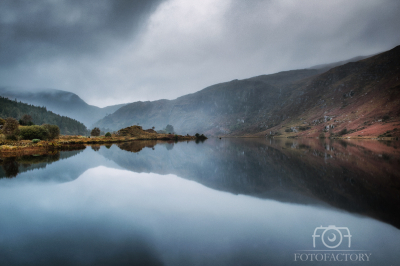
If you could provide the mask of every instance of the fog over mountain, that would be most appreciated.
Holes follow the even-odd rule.
[[[359,61],[335,67],[325,72],[326,66],[316,69],[308,69],[287,71],[240,80],[235,80],[213,85],[195,93],[182,96],[174,100],[162,100],[130,103],[97,122],[96,126],[109,128],[117,130],[137,123],[146,128],[155,127],[160,130],[170,123],[179,134],[204,133],[210,135],[231,135],[235,136],[250,135],[262,136],[274,134],[301,134],[314,137],[329,131],[329,134],[338,134],[342,131],[360,136],[375,136],[386,133],[398,136],[396,125],[400,118],[399,101],[399,91],[400,45],[388,51]]]
[[[114,112],[126,104],[122,104],[100,108],[96,106],[89,105],[77,95],[70,92],[53,89],[48,89],[34,88],[34,89],[10,87],[0,87],[0,96],[6,97],[10,99],[19,101],[37,106],[45,106],[48,110],[60,115],[67,116],[85,124],[87,127],[91,127],[93,123],[97,121],[105,116]]]
[[[259,0],[246,1],[234,0],[116,0],[57,1],[37,0],[33,1],[13,0],[2,0],[0,4],[0,87],[54,88],[75,93],[90,105],[107,106],[121,103],[175,98],[198,91],[208,86],[229,80],[240,79],[339,61],[361,55],[369,55],[390,49],[400,43],[400,15],[400,0],[348,0],[329,1],[307,0],[303,1]]]

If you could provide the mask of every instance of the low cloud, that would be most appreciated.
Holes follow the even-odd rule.
[[[3,85],[13,86],[54,88],[75,92],[89,103],[102,106],[141,100],[172,99],[188,93],[192,93],[215,83],[292,69],[303,68],[318,64],[344,60],[355,56],[372,54],[392,48],[400,43],[400,19],[397,13],[400,8],[400,2],[392,0],[319,1],[315,0],[302,1],[254,0],[249,1],[225,0],[112,1],[36,1],[32,2],[4,1],[0,4],[0,78]]]

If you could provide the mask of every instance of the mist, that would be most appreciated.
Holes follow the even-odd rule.
[[[21,1],[1,1],[0,6],[0,72],[1,86],[8,86],[28,88],[51,88],[74,92],[89,104],[102,107],[114,104],[146,100],[173,99],[186,94],[195,92],[216,83],[293,69],[297,69],[344,60],[357,56],[375,54],[392,48],[400,43],[400,20],[398,13],[400,2],[393,0],[343,1],[266,1],[256,0],[243,2],[235,0],[201,1],[173,0],[157,1],[60,1],[54,2],[42,0],[28,3]]]

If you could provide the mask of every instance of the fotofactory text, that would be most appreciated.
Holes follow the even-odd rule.
[[[352,236],[348,227],[338,227],[334,225],[330,225],[325,227],[321,225],[321,226],[315,228],[312,236],[313,250],[297,250],[294,254],[294,261],[299,262],[313,261],[322,262],[344,262],[349,261],[353,262],[357,261],[361,262],[363,261],[367,262],[371,260],[372,253],[368,252],[368,250],[351,250],[351,240]]]

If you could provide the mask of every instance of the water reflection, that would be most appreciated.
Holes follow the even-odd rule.
[[[16,157],[10,157],[0,158],[0,186],[15,186],[27,183],[60,183],[73,181],[88,169],[102,165],[119,169],[120,167],[111,161],[106,159],[95,151],[91,149],[87,149],[81,147],[77,150],[65,151],[55,151],[50,154],[44,155],[36,155]]]
[[[266,140],[262,139],[251,140],[241,139],[217,140],[208,140],[204,145],[194,145],[193,142],[182,143],[174,150],[168,147],[169,143],[158,143],[153,141],[118,144],[123,151],[140,152],[135,155],[111,152],[103,149],[100,153],[129,171],[164,174],[174,174],[186,179],[192,180],[217,190],[230,192],[236,194],[242,194],[288,202],[307,204],[326,204],[352,212],[370,216],[387,222],[400,228],[400,194],[399,152],[397,148],[398,142],[316,140],[312,139],[299,140],[281,139]]]
[[[49,153],[45,155],[28,155],[17,157],[10,157],[0,158],[0,166],[1,164],[0,173],[0,178],[6,177],[7,178],[12,178],[17,176],[18,174],[36,169],[41,169],[46,168],[46,166],[61,159],[65,159],[76,155],[80,153],[83,149],[79,150],[71,151],[56,151]]]
[[[1,158],[1,177],[14,177],[0,179],[0,265],[289,265],[293,263],[293,252],[312,248],[312,234],[316,226],[333,224],[350,227],[354,249],[367,250],[373,253],[372,265],[389,265],[398,260],[397,250],[400,243],[400,231],[377,220],[399,227],[400,182],[398,142],[275,139],[210,139],[204,142],[137,141],[110,145],[94,145],[84,150],[60,152],[49,156]]]
[[[204,265],[293,265],[293,254],[296,250],[312,248],[312,233],[315,226],[333,224],[348,226],[353,236],[352,248],[366,250],[373,254],[370,265],[388,265],[396,261],[398,245],[400,245],[399,230],[371,219],[362,218],[334,210],[306,205],[291,204],[228,193],[223,193],[173,175],[143,174],[100,166],[84,172],[77,180],[53,186],[26,186],[0,187],[0,227],[2,231],[0,237],[0,265],[169,265],[173,266]]]

